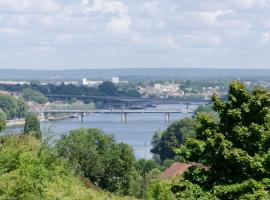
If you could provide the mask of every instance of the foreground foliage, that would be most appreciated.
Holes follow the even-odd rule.
[[[97,129],[80,129],[69,132],[70,134],[62,137],[56,146],[60,155],[67,159],[77,173],[89,179],[99,187],[108,191],[124,195],[130,195],[138,197],[143,197],[147,186],[150,181],[158,176],[159,171],[152,171],[156,166],[153,162],[141,160],[136,163],[132,148],[129,145],[121,143],[116,143],[113,137],[108,135],[103,134],[103,132]]]
[[[19,136],[8,136],[0,138],[0,199],[7,200],[13,199],[22,200],[30,200],[43,199],[47,200],[60,199],[89,200],[98,200],[123,199],[118,197],[100,190],[91,189],[87,188],[81,179],[75,176],[67,163],[63,159],[59,158],[55,151],[43,144],[41,144],[39,140],[29,135],[21,135]],[[122,198],[126,200],[131,198]]]
[[[250,94],[246,89],[244,85],[235,80],[230,86],[228,101],[223,101],[216,97],[213,97],[214,109],[219,115],[219,122],[217,122],[211,117],[205,114],[200,114],[197,116],[196,129],[197,134],[196,139],[189,139],[182,147],[177,149],[176,153],[188,162],[195,162],[203,164],[196,167],[192,167],[182,178],[179,184],[170,183],[168,192],[176,199],[182,199],[183,195],[189,194],[188,199],[254,199],[269,199],[270,181],[270,92],[260,87],[255,88]],[[150,192],[159,188],[156,184]]]

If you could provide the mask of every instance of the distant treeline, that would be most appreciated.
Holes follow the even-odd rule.
[[[59,85],[52,84],[42,85],[38,83],[33,83],[29,85],[18,85],[20,84],[14,85],[10,85],[0,84],[0,90],[3,90],[13,92],[21,92],[24,90],[29,88],[36,91],[40,92],[44,95],[78,95],[99,96],[120,96],[135,97],[139,97],[140,95],[136,90],[131,88],[115,85],[108,81],[106,81],[97,87],[89,87],[81,85],[73,85],[71,84],[67,85],[63,84]]]

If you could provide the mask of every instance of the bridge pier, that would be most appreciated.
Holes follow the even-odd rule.
[[[170,121],[170,113],[165,113],[165,123],[169,123]]]
[[[122,125],[123,123],[127,123],[127,113],[121,113],[121,121]]]
[[[45,112],[43,114],[44,119],[47,120],[49,119],[49,113]]]
[[[78,116],[78,121],[79,123],[83,123],[84,113],[79,113]]]

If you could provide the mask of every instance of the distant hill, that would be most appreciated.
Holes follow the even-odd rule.
[[[73,79],[77,80],[81,80],[82,78],[101,79],[108,79],[114,76],[119,76],[119,77],[127,80],[136,79],[169,79],[167,78],[176,79],[204,79],[223,78],[234,79],[243,78],[266,79],[270,79],[270,70],[241,69],[189,69],[185,68],[179,69],[174,68],[138,69],[98,69],[90,70],[92,69],[63,70],[27,70],[5,69],[0,69],[0,79],[3,80],[68,80]]]

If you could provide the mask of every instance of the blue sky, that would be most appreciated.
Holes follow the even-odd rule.
[[[85,68],[132,68],[169,67],[202,68],[261,68],[270,69],[270,0],[0,0],[0,68],[58,69]]]

